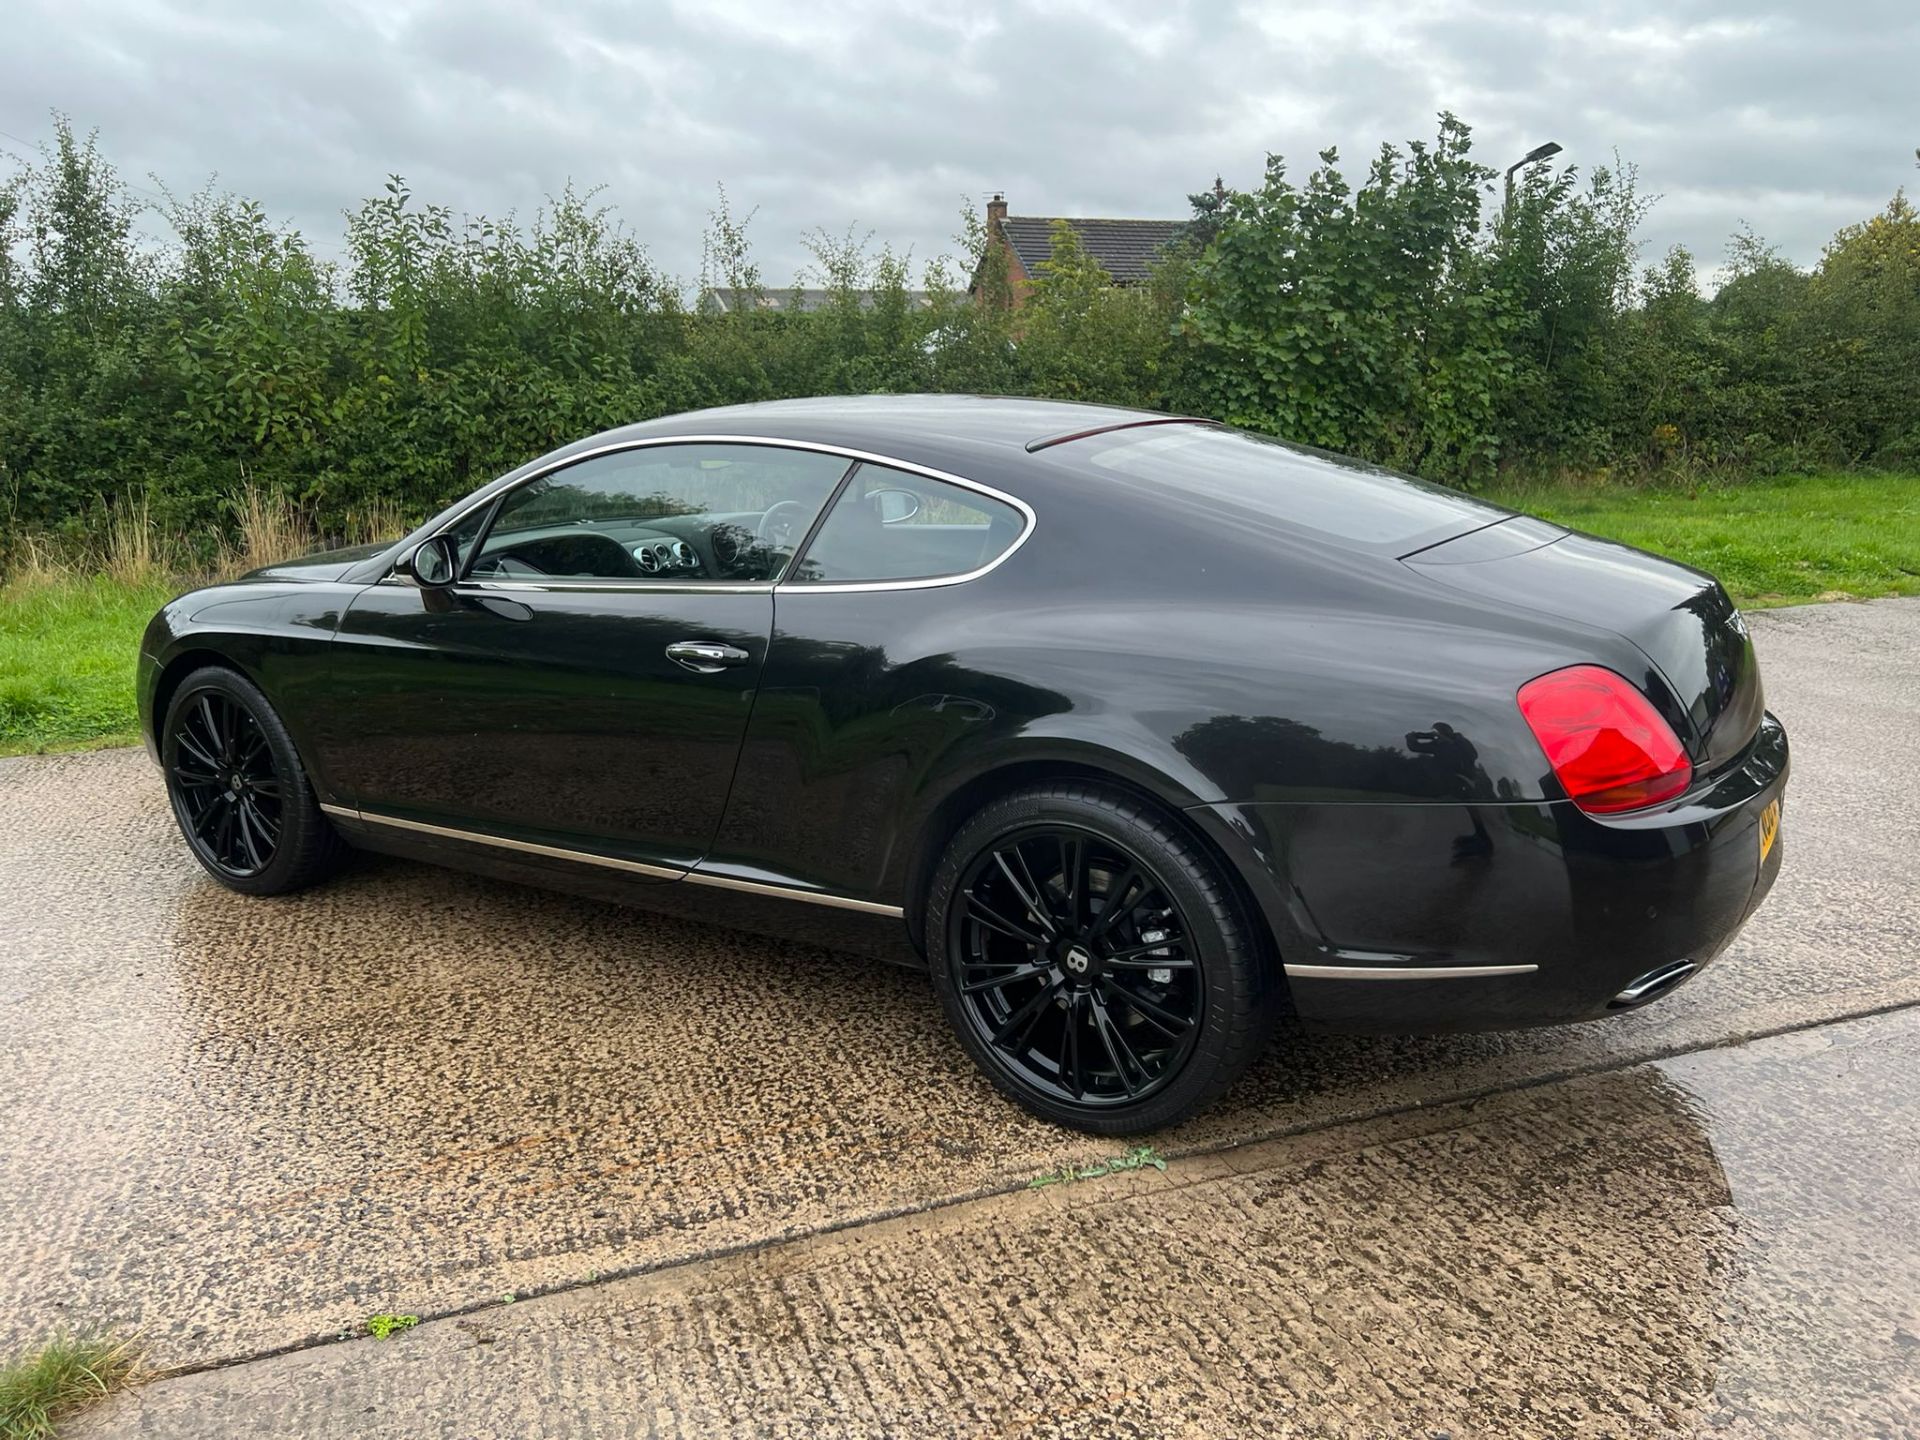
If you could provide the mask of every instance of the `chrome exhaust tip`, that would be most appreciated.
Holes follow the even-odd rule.
[[[1647,972],[1628,984],[1609,1003],[1609,1009],[1629,1009],[1644,1005],[1670,992],[1691,977],[1699,968],[1695,961],[1683,959],[1665,964]]]

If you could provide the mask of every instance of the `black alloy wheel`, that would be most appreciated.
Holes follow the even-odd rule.
[[[1011,833],[977,856],[960,883],[964,899],[956,958],[967,1017],[1027,1083],[1081,1105],[1106,1106],[1144,1099],[1175,1074],[1196,1038],[1205,1003],[1185,921],[1168,899],[1167,886],[1139,859],[1104,837],[1068,826],[1045,825]]]
[[[170,780],[178,796],[187,836],[205,865],[238,878],[258,875],[273,861],[281,835],[283,794],[266,737],[255,717],[231,695],[204,688],[176,719]]]
[[[344,848],[315,801],[288,733],[258,689],[233,671],[210,667],[189,675],[174,693],[163,724],[160,747],[170,801],[181,830],[203,868],[228,887],[250,894],[276,894],[309,885],[335,866]]]
[[[1002,1090],[1048,1118],[1103,1133],[1127,1133],[1173,1122],[1224,1092],[1265,1041],[1270,986],[1230,893],[1192,841],[1161,815],[1133,797],[1083,786],[1064,786],[998,801],[963,828],[937,878],[927,929],[931,945],[937,932],[936,980],[961,1040]]]

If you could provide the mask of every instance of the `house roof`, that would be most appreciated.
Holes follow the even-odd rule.
[[[1001,232],[1029,276],[1037,277],[1052,251],[1052,227],[1061,219],[1072,229],[1084,250],[1101,264],[1117,284],[1132,284],[1148,280],[1151,266],[1166,248],[1180,241],[1186,222],[1174,220],[1106,219],[1061,217],[1008,216],[998,221]]]
[[[744,291],[729,287],[713,287],[703,293],[699,305],[703,313],[728,313],[749,307],[776,313],[812,313],[829,308],[837,292],[825,288],[809,287],[766,288],[758,291]],[[905,295],[909,309],[926,309],[933,303],[924,290],[906,290]],[[877,298],[873,290],[854,291],[861,309],[874,309]]]

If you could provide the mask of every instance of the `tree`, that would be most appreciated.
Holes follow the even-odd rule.
[[[1920,216],[1901,190],[1881,213],[1840,231],[1829,245],[1806,290],[1802,336],[1819,365],[1809,398],[1828,416],[1841,459],[1911,464],[1920,458],[1920,333]]]
[[[1185,233],[1193,249],[1201,252],[1212,243],[1225,217],[1225,208],[1229,193],[1224,186],[1221,177],[1217,175],[1210,190],[1192,193],[1187,196],[1191,210]]]
[[[1050,258],[1042,264],[1019,315],[1019,360],[1031,392],[1066,399],[1096,400],[1111,404],[1153,406],[1163,398],[1163,360],[1171,339],[1169,325],[1156,308],[1151,288],[1116,286],[1108,272],[1083,248],[1070,225],[1061,220],[1052,229]]]
[[[1302,187],[1291,182],[1282,156],[1270,155],[1260,190],[1227,195],[1214,242],[1195,262],[1182,331],[1191,348],[1189,388],[1200,406],[1237,424],[1389,462],[1456,476],[1481,472],[1493,461],[1495,392],[1505,363],[1500,314],[1478,246],[1479,187],[1491,172],[1471,161],[1468,127],[1446,114],[1435,143],[1381,148],[1359,190],[1349,190],[1330,149]]]

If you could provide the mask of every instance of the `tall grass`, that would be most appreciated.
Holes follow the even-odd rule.
[[[70,576],[74,571],[70,556],[46,537],[30,532],[22,532],[9,538],[7,544],[0,548],[0,581],[9,587],[16,586],[28,588],[44,585]]]
[[[408,511],[397,502],[390,500],[372,500],[350,507],[347,512],[349,543],[379,543],[398,539],[410,531],[426,517]]]
[[[31,1353],[13,1359],[0,1369],[0,1440],[53,1440],[59,1420],[135,1381],[138,1358],[137,1344],[125,1339],[59,1334]]]
[[[318,548],[319,541],[312,525],[283,494],[264,494],[250,486],[234,502],[234,511],[240,546],[234,568],[247,569],[274,564]]]
[[[143,494],[137,497],[128,497],[109,511],[105,542],[104,571],[114,580],[127,586],[144,586],[164,577],[166,569],[162,562],[147,497]]]
[[[398,539],[416,525],[421,517],[391,500],[368,501],[348,509],[343,532],[323,537],[308,514],[285,495],[248,487],[231,500],[232,534],[221,543],[209,564],[179,537],[168,537],[155,525],[147,496],[140,492],[121,500],[101,515],[93,536],[77,539],[24,529],[0,529],[0,590],[15,592],[96,574],[127,588],[146,589],[170,581],[179,588],[229,578],[331,545],[383,543]]]
[[[172,593],[286,558],[314,541],[314,526],[287,502],[256,494],[236,504],[237,535],[212,572],[180,566],[183,551],[147,523],[143,507],[130,503],[84,552],[30,533],[11,537],[0,582],[0,754],[137,742],[133,679],[142,628]],[[1636,487],[1540,483],[1496,493],[1494,497],[1569,526],[1634,544],[1716,572],[1743,607],[1840,598],[1920,594],[1920,477],[1853,475],[1778,477],[1736,486]],[[414,518],[389,505],[355,511],[349,531],[328,541],[391,540],[407,529]]]

